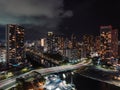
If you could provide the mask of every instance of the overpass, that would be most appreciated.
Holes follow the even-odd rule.
[[[54,67],[42,69],[32,70],[39,73],[42,75],[50,74],[53,73],[57,73],[66,71],[79,69],[80,67],[87,66],[91,63],[91,60],[88,60],[90,61],[86,63],[86,61],[84,61],[80,63],[73,65],[67,65]]]
[[[66,71],[73,70],[81,68],[79,67],[88,66],[91,62],[91,61],[90,59],[87,63],[85,60],[82,62],[74,65],[70,65],[60,66],[48,68],[40,69],[33,70],[27,73],[19,75],[20,76],[16,76],[5,80],[0,81],[0,89],[6,90],[10,87],[14,86],[16,82],[16,78],[24,77],[32,72],[37,72],[43,75],[54,73],[56,73]]]

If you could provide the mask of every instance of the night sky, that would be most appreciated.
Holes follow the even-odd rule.
[[[5,26],[7,24],[20,24],[24,26],[26,31],[26,39],[39,39],[39,38],[44,36],[48,31],[53,31],[53,32],[67,35],[71,35],[73,33],[81,37],[84,34],[88,34],[99,35],[99,27],[102,25],[111,25],[115,28],[118,28],[120,31],[120,0],[0,0],[0,39],[4,39],[5,34],[4,36]]]

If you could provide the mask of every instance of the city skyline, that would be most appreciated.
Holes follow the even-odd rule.
[[[109,90],[120,90],[120,12],[119,14],[120,6],[120,0],[58,0],[0,0],[0,90],[47,90]]]
[[[106,78],[107,77],[103,75],[105,74],[109,74],[109,78],[107,82],[117,86],[120,87],[116,81],[116,80],[120,80],[118,75],[119,69],[120,71],[120,66],[119,62],[120,58],[118,54],[118,49],[117,47],[120,47],[120,45],[118,46],[118,32],[117,30],[112,28],[112,26],[101,26],[100,28],[100,32],[99,36],[95,37],[91,35],[85,35],[83,36],[83,40],[82,42],[78,41],[76,35],[72,34],[70,39],[69,40],[67,36],[61,35],[57,35],[53,32],[50,32],[46,33],[47,36],[38,40],[36,40],[32,42],[25,42],[24,44],[24,27],[18,26],[20,25],[8,24],[6,30],[7,48],[1,44],[1,72],[2,70],[1,76],[1,80],[5,80],[4,81],[0,86],[0,88],[5,89],[12,88],[33,88],[42,88],[38,86],[41,82],[44,89],[45,88],[49,87],[49,85],[42,82],[45,82],[46,77],[43,76],[43,80],[42,78],[42,74],[45,75],[49,73],[52,78],[51,80],[54,81],[53,76],[57,72],[59,76],[61,72],[63,76],[65,79],[65,73],[69,72],[67,71],[70,71],[71,79],[71,83],[68,88],[74,88],[73,89],[78,85],[74,83],[73,77],[76,76],[73,74],[80,73],[84,73],[81,75],[87,74],[87,77],[90,78],[95,77],[94,79],[100,81],[105,82]],[[4,57],[5,51],[7,55],[6,56],[8,57],[4,63]],[[27,86],[29,85],[26,84],[34,82],[33,87]],[[9,83],[7,78],[13,77],[11,76],[16,76],[12,78],[11,83],[10,81]],[[21,80],[25,80],[22,82],[22,87],[19,87],[19,84]],[[56,87],[56,85],[52,83],[50,86],[55,86],[53,88],[58,88],[58,86]],[[33,74],[40,74],[34,78]],[[37,67],[42,67],[42,69],[37,69]],[[13,81],[13,84],[12,84],[10,88],[9,86]],[[67,90],[62,88],[59,90]],[[22,60],[22,55],[25,56]],[[8,63],[6,68],[5,63]],[[98,74],[96,74],[95,75],[96,69]],[[101,53],[98,52],[103,52],[101,56]],[[99,70],[101,74],[98,73]],[[16,82],[18,85],[15,85]],[[111,82],[115,81],[115,83]],[[2,71],[5,70],[6,72]],[[12,85],[16,86],[13,87]],[[55,73],[52,75],[53,74],[50,73]],[[95,40],[96,42],[93,41]],[[100,44],[99,42],[100,39]],[[97,46],[98,48],[95,47]],[[6,49],[7,51],[4,50]],[[29,82],[27,81],[30,80]],[[29,89],[24,89],[27,90]],[[99,80],[98,79],[99,76]]]
[[[107,26],[112,26],[113,27],[113,29],[117,29],[118,31],[118,40],[120,40],[120,36],[119,35],[120,33],[118,28],[114,28],[114,27],[115,26],[109,25],[105,25],[99,26],[99,30],[96,32],[95,33],[93,32],[95,34],[86,33],[82,34],[84,33],[78,33],[74,32],[70,34],[65,32],[66,33],[55,32],[51,30],[52,31],[47,31],[43,33],[37,30],[33,31],[35,29],[30,29],[26,30],[27,27],[23,25],[20,25],[26,28],[25,29],[25,34],[26,32],[25,37],[25,41],[31,41],[38,40],[38,39],[46,37],[47,33],[49,32],[53,32],[58,35],[63,35],[69,37],[67,38],[72,38],[70,37],[74,34],[77,38],[78,40],[82,41],[84,35],[93,35],[95,37],[100,35],[100,27],[104,26],[102,27]],[[3,26],[2,25],[2,30],[0,32],[0,41],[3,41],[4,42],[6,38],[6,36],[5,32],[7,24]],[[14,24],[12,25],[16,25],[18,24]]]
[[[119,12],[118,12],[120,8],[119,3],[120,5],[120,1],[115,1],[109,0],[103,1],[105,0],[91,0],[93,1],[86,0],[82,1],[66,0],[50,0],[52,1],[46,0],[47,1],[41,0],[37,0],[33,1],[33,0],[26,1],[22,1],[16,2],[15,0],[11,0],[11,3],[9,3],[5,0],[6,1],[0,1],[3,5],[1,5],[1,9],[0,10],[2,14],[0,14],[1,19],[0,24],[0,39],[4,39],[5,27],[6,24],[19,24],[23,25],[26,29],[26,33],[29,34],[25,37],[28,39],[37,39],[44,36],[48,31],[53,31],[53,32],[67,35],[71,35],[72,33],[76,34],[80,36],[84,34],[89,34],[98,35],[99,33],[99,29],[101,25],[105,26],[106,25],[111,25],[115,28],[120,29],[120,24]],[[16,8],[12,7],[14,6],[17,5],[17,7]],[[25,8],[25,10],[21,10],[23,9],[21,8]],[[37,2],[37,6],[36,4]],[[32,31],[32,35],[31,33]]]

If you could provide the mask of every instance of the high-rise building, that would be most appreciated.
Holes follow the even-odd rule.
[[[94,48],[95,46],[94,50],[95,48],[95,52],[99,53],[100,49],[101,39],[100,41],[100,36],[96,36],[95,39]]]
[[[7,57],[7,63],[13,63],[11,64],[17,63],[22,61],[24,57],[24,28],[23,27],[18,25],[8,24],[6,30],[6,39],[7,47],[6,45],[7,53],[6,57],[7,55],[6,59]]]
[[[40,41],[41,46],[44,47],[45,45],[45,38],[42,38]]]
[[[109,59],[114,57],[115,59],[118,55],[118,30],[116,29],[112,29],[112,26],[101,26],[100,29],[100,33],[101,47],[100,45],[101,48],[100,53],[102,58],[105,59]]]
[[[53,34],[54,36],[53,32],[48,32],[47,37],[47,49],[49,53],[51,52],[52,48],[52,44]]]
[[[92,35],[84,35],[83,38],[83,54],[85,58],[86,56],[90,55],[91,51],[92,53],[94,48],[93,49],[94,45],[94,43],[93,39],[94,39]]]
[[[73,33],[71,36],[72,48],[77,48],[77,39],[75,35]]]
[[[69,40],[63,35],[58,35],[58,46],[59,50],[62,50],[66,48],[67,47],[66,42],[67,41]],[[66,46],[65,47],[65,45],[66,45]]]
[[[5,48],[1,48],[0,46],[0,62],[4,62],[2,63],[6,62],[6,52]]]
[[[48,48],[47,47],[48,53],[57,53],[58,49],[57,46],[58,48],[58,36],[56,35],[52,32],[48,32],[47,38],[47,42]]]
[[[40,50],[40,51],[47,52],[47,39],[45,38],[41,38],[40,41],[40,48],[39,46]]]
[[[113,57],[116,57],[114,58],[118,57],[118,31],[119,30],[116,29],[112,30],[112,47],[113,53]]]
[[[118,41],[118,58],[120,58],[120,41]],[[120,60],[118,62],[120,65]]]

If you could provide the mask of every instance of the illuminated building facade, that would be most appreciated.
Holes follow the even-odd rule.
[[[94,43],[95,48],[95,52],[99,53],[100,49],[101,39],[100,41],[100,36],[96,36],[95,39],[95,45]]]
[[[71,40],[72,44],[72,48],[77,48],[77,40],[75,35],[73,34],[72,33]]]
[[[58,39],[59,39],[57,35],[56,35],[52,32],[48,32],[47,39],[47,47],[48,53],[56,53],[58,50]]]
[[[0,62],[6,62],[6,52],[5,48],[0,48]]]
[[[118,41],[118,55],[120,59],[120,41]]]
[[[51,52],[52,48],[52,42],[53,44],[52,40],[54,35],[53,32],[48,32],[47,37],[47,49],[49,53]]]
[[[18,25],[16,25],[8,24],[7,26],[6,33],[6,37],[7,47],[6,45],[7,52],[7,56],[6,54],[7,58],[7,62],[9,63],[13,63],[11,64],[17,63],[22,61],[24,57],[24,28]]]
[[[113,57],[116,57],[114,58],[118,57],[118,31],[119,30],[115,29],[113,30],[112,31],[112,45]]]
[[[40,46],[41,46],[40,50],[44,52],[47,52],[47,39],[46,38],[42,38],[41,40],[40,38]]]
[[[100,29],[100,36],[101,44],[100,48],[101,46],[100,54],[103,59],[110,59],[112,57],[116,58],[118,55],[118,30],[114,29],[112,29],[112,26],[101,26]]]
[[[41,46],[44,47],[45,45],[45,38],[42,38],[40,41]]]
[[[57,43],[58,41],[58,46],[59,50],[63,50],[65,45],[64,46],[65,39],[63,35],[58,35],[58,39]]]
[[[93,49],[94,46],[94,42],[93,39],[94,39],[92,35],[84,35],[83,38],[83,55],[84,57],[88,56],[91,52],[93,52],[94,47]]]

